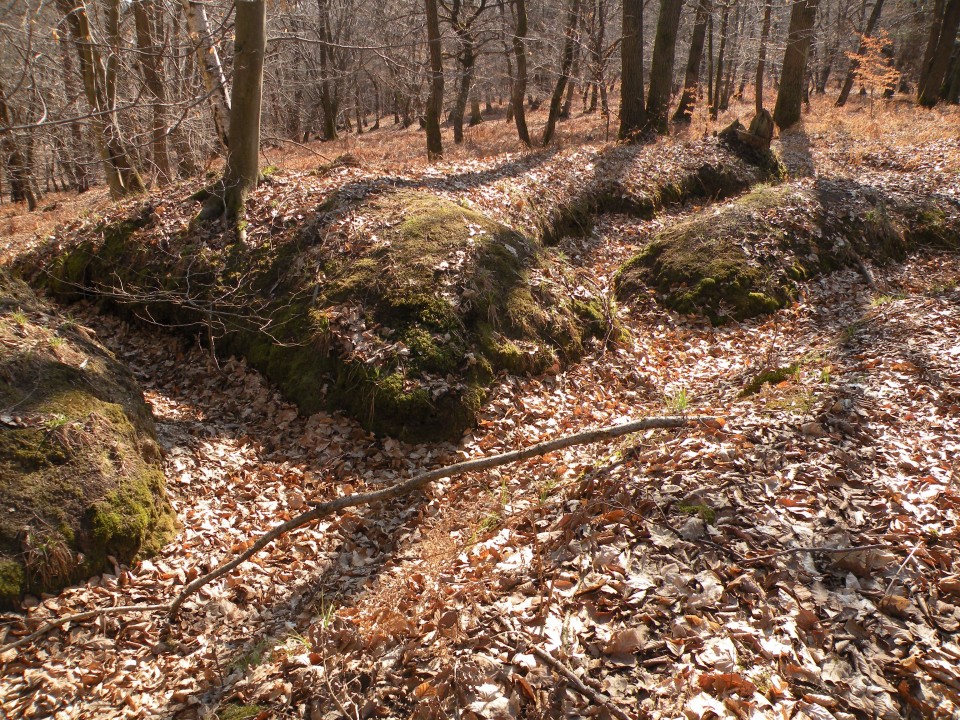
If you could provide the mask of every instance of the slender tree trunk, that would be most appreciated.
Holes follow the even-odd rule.
[[[784,130],[799,121],[805,89],[807,60],[813,37],[813,31],[819,0],[795,0],[792,10],[778,94],[773,117],[779,127]]]
[[[431,83],[429,97],[427,103],[426,118],[427,151],[429,160],[438,160],[442,158],[443,152],[441,131],[440,124],[442,112],[444,87],[444,80],[442,60],[442,42],[440,30],[437,0],[425,0],[427,21],[427,30],[429,49]]]
[[[918,89],[918,103],[925,107],[932,107],[943,95],[943,88],[960,25],[960,0],[947,0],[938,38],[935,46],[932,51],[928,50],[926,54],[930,54],[930,60],[924,69]]]
[[[161,184],[173,179],[167,144],[166,93],[166,83],[163,71],[163,59],[160,47],[156,39],[157,35],[152,22],[155,15],[154,0],[134,0],[133,5],[138,52],[138,59],[145,83],[152,97],[152,107],[153,123],[151,136],[153,161],[158,173],[158,179]]]
[[[85,94],[93,115],[92,121],[111,195],[116,198],[132,193],[144,192],[145,187],[124,140],[114,108],[109,99],[107,69],[91,33],[86,7],[83,0],[57,0],[57,6],[66,19],[78,51]]]
[[[565,39],[562,54],[560,75],[556,83],[551,99],[547,123],[543,135],[542,143],[545,147],[552,141],[562,105],[566,84],[569,78],[574,56],[574,50],[577,39],[577,27],[579,23],[580,5],[580,0],[572,0],[567,17]]]
[[[727,41],[730,4],[724,3],[720,31],[720,44],[717,56],[715,70],[715,78],[713,84],[713,95],[710,100],[710,118],[716,120],[719,113],[720,98],[722,90],[721,84],[724,68],[724,59]]]
[[[520,141],[528,147],[532,145],[526,121],[524,102],[526,92],[527,76],[526,38],[528,30],[528,24],[525,0],[515,0],[516,17],[516,29],[513,41],[513,47],[516,64],[516,77],[512,87],[511,102],[514,119]]]
[[[692,108],[697,94],[708,19],[712,11],[712,0],[699,0],[696,10],[694,25],[684,79],[684,85],[677,109],[673,117],[674,122],[690,123],[692,115]]]
[[[224,178],[224,212],[227,223],[238,230],[238,239],[242,240],[246,237],[242,221],[248,193],[257,185],[259,170],[260,120],[262,100],[263,69],[266,46],[266,21],[265,0],[236,0],[234,67],[229,134],[229,148]]]
[[[86,166],[87,150],[87,144],[84,139],[82,124],[77,120],[72,120],[69,125],[70,136],[72,144],[67,160],[70,172],[76,184],[76,189],[78,193],[86,192],[90,186],[89,173]],[[77,86],[76,78],[74,73],[73,54],[66,37],[61,37],[58,43],[62,66],[62,74],[64,85],[67,95],[71,102],[80,95],[81,91]]]
[[[658,20],[651,66],[650,83],[647,104],[648,126],[660,134],[669,134],[668,116],[673,80],[676,42],[683,0],[661,0],[660,12]]]
[[[846,75],[844,81],[840,94],[835,104],[838,108],[845,105],[852,89],[855,81],[856,72],[859,66],[859,62],[855,59],[851,59],[850,66]],[[876,0],[863,32],[863,36],[871,36],[882,12],[884,0]],[[862,38],[857,51],[857,57],[864,55],[864,44]]]
[[[623,0],[623,13],[621,51],[621,100],[619,138],[624,141],[635,140],[643,130],[646,124],[646,115],[644,103],[643,70],[643,0]]]
[[[476,126],[482,123],[483,121],[478,92],[475,88],[471,96],[471,109],[469,122],[469,126],[472,127]]]
[[[195,50],[199,70],[205,88],[210,97],[216,134],[221,145],[226,148],[229,142],[230,102],[227,93],[226,81],[216,44],[212,36],[206,12],[205,3],[200,0],[181,0],[187,24],[188,33]]]
[[[30,155],[24,149],[12,131],[8,130],[0,135],[0,148],[3,154],[3,161],[9,183],[11,201],[16,202],[26,201],[30,212],[37,208],[41,195],[39,187],[34,177]],[[14,123],[8,106],[4,88],[0,85],[0,131],[12,127]]]
[[[772,0],[764,0],[764,13],[763,17],[756,75],[755,86],[755,110],[758,115],[763,111],[763,98],[764,76],[767,48],[771,22]]]
[[[472,85],[475,65],[475,54],[474,39],[469,29],[457,22],[454,28],[460,47],[458,62],[460,66],[459,81],[451,117],[454,130],[454,141],[456,145],[462,143],[464,138],[463,129],[465,115]]]
[[[953,61],[953,66],[950,81],[945,99],[945,101],[954,104],[960,103],[960,50],[958,50]]]
[[[335,80],[331,78],[334,65],[331,46],[332,38],[330,15],[329,0],[318,0],[319,19],[318,32],[320,42],[319,53],[320,79],[320,104],[323,116],[323,139],[329,141],[337,138],[337,121],[339,113],[339,108],[336,89],[334,85]]]

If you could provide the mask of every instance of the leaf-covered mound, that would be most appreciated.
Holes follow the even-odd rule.
[[[456,438],[471,424],[497,372],[536,373],[580,357],[588,337],[604,335],[609,314],[560,259],[531,239],[473,209],[432,192],[380,188],[332,194],[296,230],[273,233],[251,224],[248,243],[228,243],[193,226],[174,234],[159,232],[156,209],[144,207],[121,221],[98,225],[81,234],[80,242],[57,257],[49,284],[56,291],[71,294],[82,288],[122,302],[153,319],[175,324],[190,324],[215,337],[218,351],[244,357],[272,380],[307,415],[321,409],[344,410],[372,430],[412,440]]]
[[[819,181],[759,188],[721,207],[706,210],[659,233],[644,250],[624,264],[614,280],[618,298],[627,299],[652,287],[663,304],[682,313],[703,313],[716,323],[729,319],[743,319],[773,311],[787,304],[794,296],[797,281],[846,266],[861,266],[866,259],[879,263],[903,259],[911,248],[923,243],[955,248],[960,240],[960,209],[950,198],[902,193],[892,194],[848,180]]]
[[[540,186],[538,173],[532,174],[538,182],[526,190],[532,197],[530,205],[537,209],[536,231],[549,243],[565,235],[575,235],[590,231],[598,214],[613,212],[644,218],[651,218],[664,207],[697,198],[722,199],[737,195],[761,183],[780,183],[787,172],[774,151],[742,153],[712,138],[683,144],[659,146],[653,152],[648,146],[628,145],[615,146],[593,156],[579,158],[581,167],[569,174],[568,188],[561,186],[546,192]]]
[[[108,567],[108,554],[125,563],[142,554],[156,551],[172,537],[176,519],[166,499],[152,417],[133,378],[88,332],[41,303],[26,286],[0,270],[0,508],[0,605],[12,606],[24,592],[53,592]]]

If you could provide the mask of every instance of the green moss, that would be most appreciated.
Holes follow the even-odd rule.
[[[23,568],[21,564],[13,560],[0,557],[0,600],[7,604],[15,602],[22,596],[26,588],[26,580]]]
[[[770,369],[765,369],[756,375],[748,382],[740,393],[740,397],[745,397],[759,392],[765,384],[776,385],[796,376],[800,368],[800,364],[795,362],[788,365]]]
[[[680,504],[677,509],[685,514],[698,516],[706,523],[711,525],[715,523],[716,517],[716,511],[708,505],[702,504]]]
[[[267,710],[266,708],[259,705],[240,705],[231,703],[223,706],[217,712],[217,716],[218,720],[251,720]]]
[[[56,326],[64,343],[56,351],[71,351],[87,357],[83,369],[61,363],[49,343],[39,343],[32,351],[0,354],[0,407],[15,406],[23,416],[36,420],[27,427],[0,426],[0,541],[0,564],[5,579],[0,580],[0,606],[14,606],[22,592],[52,592],[106,568],[108,554],[127,564],[139,554],[155,551],[172,536],[175,518],[164,496],[163,478],[155,452],[145,456],[140,449],[156,445],[152,419],[133,380],[106,351],[56,320],[56,312],[33,299],[32,304],[48,325],[32,325],[32,335],[52,337]],[[18,291],[0,274],[0,300]],[[0,317],[0,335],[4,334],[4,321]]]

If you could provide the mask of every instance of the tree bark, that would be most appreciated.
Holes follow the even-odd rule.
[[[560,75],[556,83],[551,99],[548,117],[542,140],[543,146],[547,146],[553,139],[562,106],[566,84],[569,79],[574,57],[574,50],[577,39],[577,28],[579,23],[580,7],[580,0],[571,0],[566,22],[564,46],[562,51]]]
[[[660,8],[652,59],[647,109],[649,127],[660,134],[669,134],[668,116],[673,80],[676,42],[683,0],[662,0]]]
[[[332,39],[329,0],[318,0],[319,21],[318,26],[318,32],[320,43],[319,53],[320,79],[320,105],[323,117],[323,140],[330,141],[336,139],[338,135],[337,128],[337,120],[339,113],[338,95],[335,80],[331,75],[333,71],[334,61],[330,45]]]
[[[69,124],[70,137],[72,141],[72,148],[67,159],[67,163],[78,193],[86,192],[90,186],[89,173],[86,166],[87,144],[84,139],[83,130],[80,120],[72,120]],[[62,75],[65,89],[68,97],[72,100],[79,97],[81,92],[77,86],[74,70],[72,50],[66,37],[61,37],[58,43],[62,65]]]
[[[771,22],[772,0],[764,0],[764,14],[762,23],[761,34],[755,83],[755,110],[758,115],[763,111],[763,97],[764,75],[765,68],[767,47]]]
[[[236,0],[234,69],[229,134],[229,148],[224,178],[224,212],[227,223],[237,229],[239,239],[245,239],[245,234],[242,219],[248,193],[256,186],[259,172],[260,121],[262,98],[263,69],[266,44],[266,23],[265,0]]]
[[[107,67],[92,36],[86,7],[83,0],[57,0],[57,7],[66,19],[78,51],[85,95],[93,115],[92,122],[99,147],[105,173],[112,196],[118,198],[128,194],[144,192],[145,187],[124,140],[114,108],[110,101]]]
[[[929,47],[926,54],[930,56],[929,62],[924,69],[918,89],[918,103],[925,107],[932,107],[945,94],[943,88],[960,25],[960,0],[947,0],[946,6],[936,44],[931,51]]]
[[[526,120],[524,102],[527,84],[526,38],[528,30],[528,21],[525,0],[515,0],[516,17],[516,28],[513,41],[514,56],[516,61],[516,75],[513,85],[511,96],[511,105],[519,140],[528,147],[532,145]]]
[[[690,123],[692,115],[692,110],[699,88],[699,79],[705,41],[708,18],[712,12],[712,0],[699,0],[696,11],[694,26],[685,73],[684,85],[677,109],[673,117],[674,122]]]
[[[443,104],[444,82],[442,59],[442,40],[440,30],[437,0],[425,0],[427,21],[427,31],[429,50],[431,83],[429,96],[426,109],[426,131],[428,160],[441,160],[443,153],[442,140],[440,124]]]
[[[720,30],[720,44],[714,69],[715,77],[712,84],[713,92],[710,101],[710,118],[716,120],[719,113],[720,100],[722,92],[722,81],[724,66],[724,61],[728,32],[729,11],[731,4],[728,2],[723,5],[723,11]]]
[[[173,178],[167,143],[167,124],[166,109],[167,101],[162,52],[156,39],[157,33],[153,25],[155,14],[154,0],[134,0],[133,5],[138,53],[138,59],[146,86],[152,97],[152,115],[153,122],[151,136],[153,161],[158,174],[158,180],[162,185]]]
[[[621,51],[621,99],[619,137],[621,141],[631,141],[636,139],[646,126],[646,116],[644,102],[643,71],[643,0],[623,0],[623,13]]]
[[[3,162],[10,188],[11,202],[26,202],[29,211],[33,211],[37,208],[41,195],[39,187],[35,179],[29,154],[25,152],[17,138],[9,128],[14,125],[4,90],[0,85],[0,131],[8,129],[0,135],[0,148],[3,154]]]
[[[212,108],[216,135],[221,145],[225,148],[229,145],[230,101],[227,94],[226,80],[216,44],[211,33],[204,3],[200,0],[181,0],[186,20],[189,37],[194,46],[199,69],[206,90],[209,95]]]
[[[773,116],[776,123],[781,129],[786,129],[798,122],[801,116],[801,107],[804,97],[807,60],[813,37],[813,31],[819,0],[795,0],[791,13],[787,42],[781,74],[779,90]]]
[[[855,59],[851,59],[850,66],[844,80],[839,97],[835,103],[836,107],[843,107],[846,103],[854,84],[857,70],[859,66],[859,62]],[[864,29],[863,36],[871,36],[882,12],[884,0],[876,0],[868,20]],[[857,57],[864,55],[864,46],[862,38],[857,51]]]

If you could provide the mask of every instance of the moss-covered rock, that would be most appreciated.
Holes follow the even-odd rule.
[[[456,438],[470,426],[497,372],[535,373],[579,358],[589,337],[606,335],[609,314],[556,253],[472,208],[432,192],[383,189],[364,195],[346,193],[325,199],[300,231],[270,238],[267,242],[235,243],[224,247],[200,241],[193,227],[177,237],[155,237],[148,207],[117,223],[96,226],[56,260],[48,286],[69,296],[82,291],[115,299],[121,286],[128,295],[128,308],[148,310],[152,318],[178,325],[188,324],[216,336],[217,351],[244,357],[275,383],[306,414],[322,409],[345,410],[372,430],[412,440]]]
[[[819,181],[760,187],[718,209],[708,209],[659,233],[639,254],[627,261],[614,280],[618,298],[625,299],[652,286],[663,304],[682,313],[703,313],[716,323],[729,319],[743,319],[777,310],[794,297],[796,282],[845,266],[859,266],[865,259],[881,263],[905,257],[909,249],[923,243],[955,248],[960,237],[960,210],[946,198],[894,195],[850,181]]]
[[[108,567],[107,555],[128,563],[139,555],[155,552],[172,537],[176,521],[164,494],[164,480],[151,415],[133,378],[82,328],[66,320],[36,298],[25,285],[0,271],[0,505],[5,510],[0,516],[0,605],[12,606],[24,592],[52,592]]]

